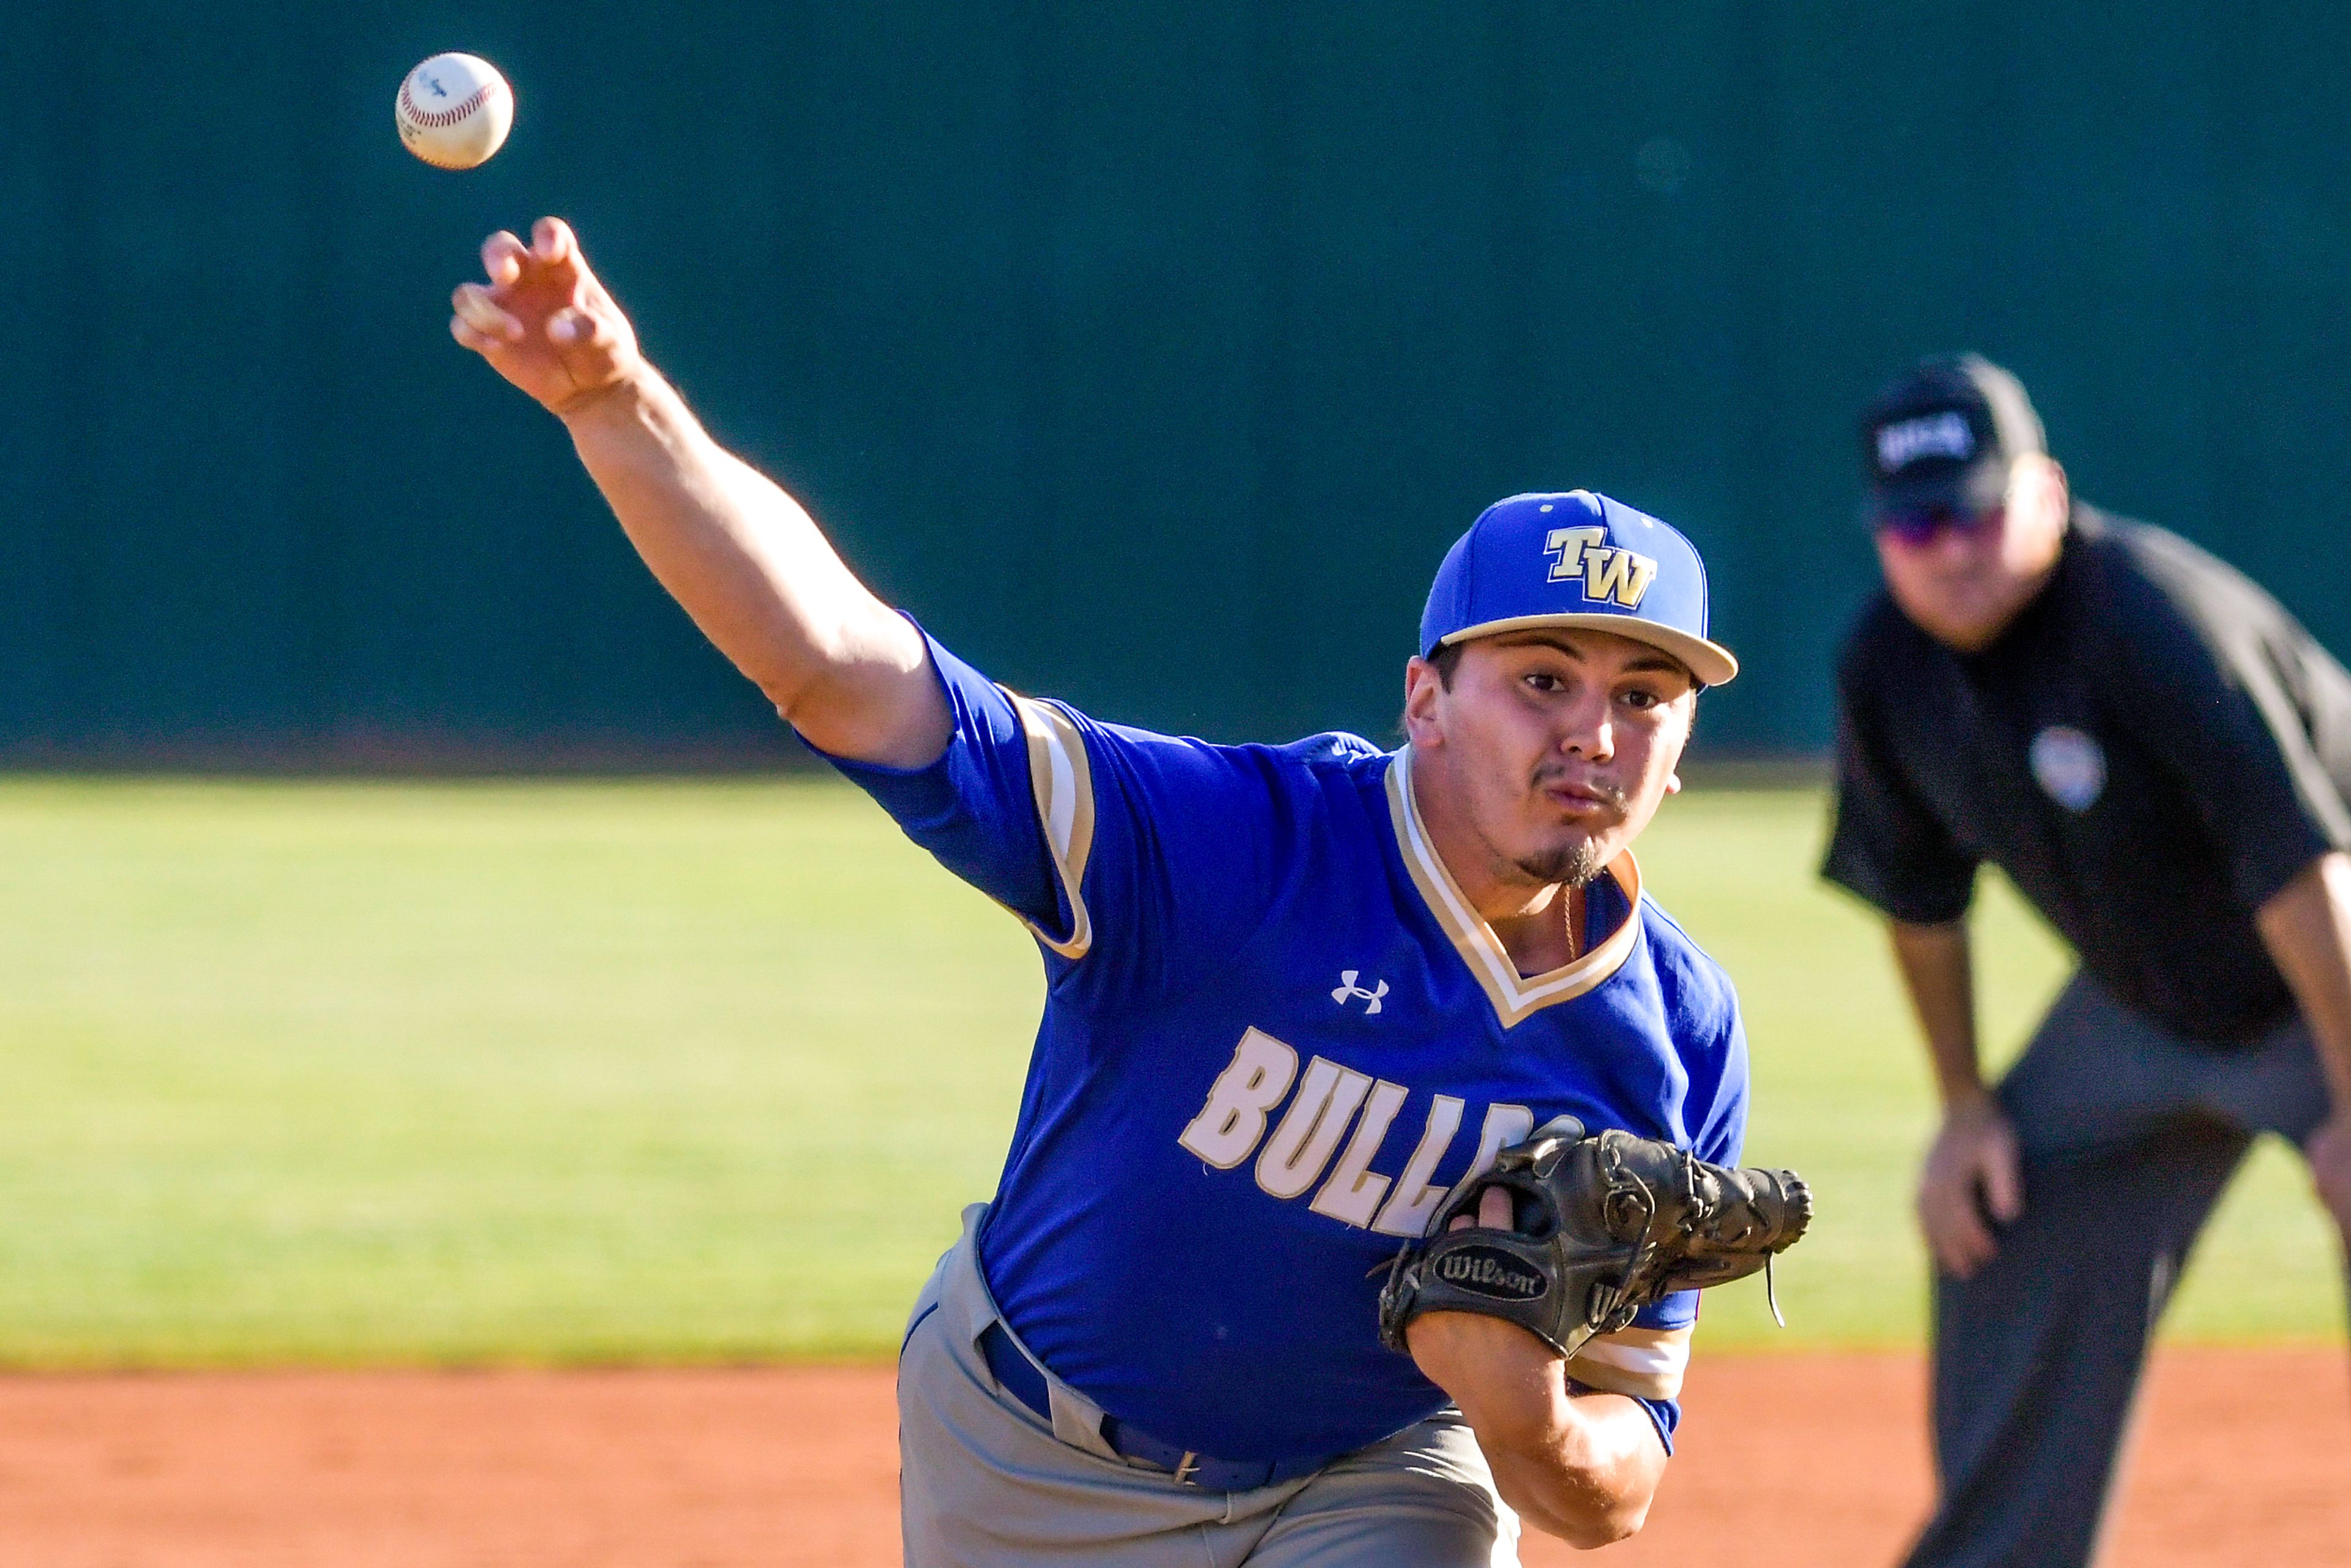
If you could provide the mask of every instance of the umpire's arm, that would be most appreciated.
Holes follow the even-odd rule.
[[[953,723],[918,632],[854,578],[805,511],[778,487],[716,444],[671,386],[642,358],[632,325],[590,270],[568,225],[549,217],[538,223],[528,247],[509,233],[493,235],[482,247],[487,284],[463,284],[453,296],[452,335],[566,423],[579,455],[646,564],[709,638],[812,744],[839,757],[899,767],[924,767],[944,753]]]
[[[2189,800],[2224,855],[2239,894],[2253,910],[2256,928],[2308,1027],[2329,1082],[2333,1113],[2304,1145],[2320,1196],[2351,1242],[2351,807],[2329,758],[2341,756],[2340,709],[2323,699],[2326,654],[2288,634],[2278,615],[2248,611],[2244,598],[2130,582],[2133,598],[2118,599],[2107,648],[2116,701]]]
[[[2315,1044],[2332,1091],[2334,1112],[2304,1147],[2317,1191],[2351,1247],[2351,857],[2332,851],[2321,856],[2259,907],[2255,918],[2262,941],[2292,990]]]

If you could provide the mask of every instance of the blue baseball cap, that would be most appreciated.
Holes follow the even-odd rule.
[[[1729,651],[1708,638],[1708,580],[1695,548],[1673,527],[1604,496],[1578,491],[1518,495],[1491,505],[1451,548],[1436,575],[1422,619],[1419,643],[1423,655],[1477,637],[1535,627],[1579,628],[1606,632],[1657,647],[1683,663],[1701,685],[1719,685],[1735,677],[1739,664]]]

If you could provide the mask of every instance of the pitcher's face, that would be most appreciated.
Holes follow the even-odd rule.
[[[1542,628],[1499,633],[1464,643],[1449,686],[1433,664],[1416,659],[1408,669],[1406,717],[1416,748],[1416,768],[1433,768],[1444,775],[1444,788],[1434,794],[1490,859],[1488,875],[1537,884],[1585,882],[1604,869],[1646,825],[1666,796],[1680,788],[1676,772],[1693,719],[1697,685],[1682,663],[1646,643],[1597,630]]]

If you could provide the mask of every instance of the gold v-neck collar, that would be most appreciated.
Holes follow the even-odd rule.
[[[1608,869],[1626,897],[1628,915],[1604,941],[1566,965],[1532,977],[1522,977],[1494,931],[1472,908],[1429,840],[1410,785],[1410,747],[1396,752],[1386,779],[1391,817],[1402,857],[1422,897],[1488,995],[1504,1028],[1511,1027],[1543,1008],[1585,994],[1611,977],[1627,959],[1637,938],[1642,893],[1639,867],[1629,850],[1619,853]]]

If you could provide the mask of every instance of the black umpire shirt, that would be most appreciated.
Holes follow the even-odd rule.
[[[1836,820],[1823,873],[1900,922],[1946,924],[1965,914],[1980,863],[1999,865],[2116,998],[2179,1036],[2221,1047],[2250,1042],[2292,1017],[2294,999],[2259,938],[2252,913],[2325,852],[2351,842],[2351,676],[2262,588],[2178,536],[2076,505],[2062,558],[2047,588],[1989,648],[1958,654],[1917,628],[1882,590],[1851,631],[1840,661]]]

